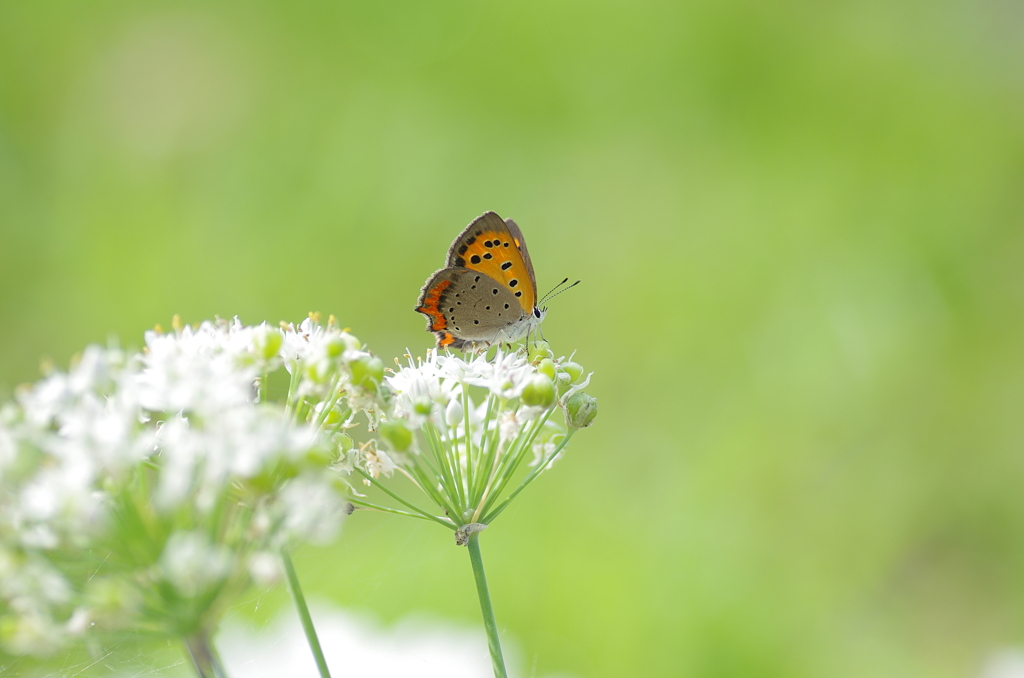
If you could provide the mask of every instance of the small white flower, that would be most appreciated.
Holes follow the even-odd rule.
[[[12,609],[21,611],[26,610],[42,610],[54,605],[62,605],[70,599],[72,591],[67,581],[61,573],[42,557],[31,552],[17,555],[0,547],[0,597],[4,598]]]
[[[280,580],[281,576],[280,566],[277,557],[272,553],[265,551],[261,551],[253,556],[250,562],[249,571],[254,581],[263,586],[270,586],[276,583]]]
[[[241,326],[236,319],[234,324],[204,322],[196,329],[186,326],[179,332],[162,334],[152,331],[146,333],[146,351],[141,357],[143,368],[137,380],[140,401],[144,408],[156,412],[198,412],[214,414],[243,402],[253,402],[255,398],[254,382],[260,373],[260,366],[255,360],[251,331]]]
[[[65,628],[68,633],[74,636],[80,636],[86,632],[89,627],[93,625],[92,613],[88,608],[80,607],[75,609],[71,616],[65,624]]]
[[[169,536],[160,559],[161,570],[166,580],[170,583],[185,597],[194,598],[204,594],[221,583],[229,574],[233,559],[231,551],[225,545],[211,543],[205,533],[199,530],[184,532],[175,532]]]
[[[366,444],[361,447],[361,451],[364,469],[369,475],[375,479],[382,475],[390,477],[397,467],[395,463],[384,450],[378,449],[374,444]]]
[[[288,482],[280,493],[279,502],[283,508],[285,517],[282,527],[284,535],[293,540],[303,540],[321,544],[330,542],[335,536],[345,514],[345,501],[332,486],[323,482],[321,478],[306,475],[295,478]]]
[[[4,645],[8,652],[14,655],[27,655],[46,656],[51,655],[58,651],[67,640],[64,630],[60,624],[56,623],[52,615],[44,611],[36,610],[26,610],[9,621],[4,638]]]
[[[463,421],[464,415],[464,409],[462,404],[459,399],[452,399],[449,403],[445,411],[445,421],[449,427],[456,427]]]
[[[441,414],[446,412],[450,403],[461,398],[463,387],[459,378],[443,367],[450,356],[438,356],[436,349],[429,349],[424,360],[416,361],[409,357],[407,365],[401,366],[391,375],[386,377],[386,381],[396,395],[393,408],[395,417],[405,419],[412,429],[418,429],[428,420],[439,423]]]
[[[499,350],[492,360],[487,360],[485,355],[478,356],[471,362],[463,366],[459,364],[460,360],[453,356],[445,365],[454,373],[464,373],[463,381],[469,384],[486,388],[494,395],[507,399],[519,397],[534,369],[524,357],[515,352],[505,353]]]
[[[500,439],[504,442],[509,442],[517,438],[522,428],[523,423],[517,416],[516,411],[505,411],[500,415],[499,424],[499,431]]]

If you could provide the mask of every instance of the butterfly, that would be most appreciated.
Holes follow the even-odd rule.
[[[496,213],[489,211],[472,221],[456,238],[449,249],[445,267],[435,272],[424,284],[415,309],[427,317],[427,331],[436,334],[438,347],[468,350],[478,345],[485,347],[497,343],[511,343],[527,335],[540,325],[546,314],[546,309],[539,308],[535,275],[522,232],[512,219],[503,220]]]

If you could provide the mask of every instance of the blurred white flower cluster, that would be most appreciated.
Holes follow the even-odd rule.
[[[177,638],[213,630],[223,609],[252,581],[277,577],[275,551],[301,541],[331,539],[346,512],[348,484],[331,466],[351,455],[352,442],[344,430],[353,423],[353,403],[374,421],[384,368],[349,334],[313,315],[298,326],[245,326],[235,319],[148,332],[143,351],[134,355],[113,348],[88,347],[68,372],[55,371],[0,408],[0,648],[13,655],[54,653],[82,636],[102,642],[104,635],[128,628]],[[287,395],[275,403],[267,397],[268,376],[276,372],[289,382]]]
[[[373,441],[360,447],[356,468],[368,484],[377,484],[414,512],[394,511],[436,521],[456,530],[468,524],[489,524],[514,496],[556,460],[575,431],[590,424],[596,414],[596,400],[582,392],[591,379],[579,365],[566,358],[555,359],[545,342],[531,343],[529,352],[504,352],[500,348],[488,359],[486,354],[466,357],[429,350],[424,360],[407,356],[407,363],[386,376],[385,412],[380,418],[380,436],[386,444],[386,451]],[[380,476],[391,476],[396,470],[405,475],[445,513],[437,517],[412,505],[382,485]],[[533,468],[511,494],[503,497],[503,492],[528,456]],[[369,508],[391,510],[354,497],[353,504]],[[551,416],[561,410],[563,417]]]
[[[559,457],[574,432],[594,421],[597,401],[583,392],[590,378],[572,359],[556,359],[543,341],[524,351],[462,357],[429,351],[426,358],[388,370],[349,333],[313,314],[300,324],[244,326],[239,320],[220,320],[147,332],[141,353],[91,346],[66,371],[54,371],[0,407],[0,656],[50,655],[79,642],[95,651],[119,643],[130,634],[184,642],[200,676],[218,675],[219,660],[210,640],[224,612],[253,581],[266,585],[280,577],[282,561],[300,615],[307,613],[287,551],[299,542],[330,540],[353,506],[433,520],[456,532],[456,544],[464,544],[502,512],[511,500]],[[435,515],[402,498],[386,481],[397,473],[412,481],[444,514]],[[353,475],[398,501],[403,509],[373,503],[348,482]],[[358,445],[347,432],[359,423],[367,424]]]

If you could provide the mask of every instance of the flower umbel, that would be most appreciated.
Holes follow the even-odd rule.
[[[186,641],[197,664],[218,665],[208,638],[223,612],[256,576],[268,578],[267,560],[292,544],[331,539],[345,514],[347,485],[329,465],[339,457],[344,425],[352,418],[346,397],[355,399],[374,384],[353,385],[347,364],[366,355],[355,338],[311,317],[296,329],[218,321],[146,333],[144,350],[138,354],[90,346],[68,372],[55,371],[0,410],[0,646],[11,654],[48,654],[81,639],[104,643],[125,629]],[[267,401],[264,377],[285,365],[295,376],[285,404]]]
[[[393,467],[414,483],[445,515],[437,516],[399,499],[419,517],[434,520],[454,530],[469,524],[488,525],[507,507],[507,503],[559,457],[577,428],[566,411],[566,402],[589,383],[589,376],[576,369],[571,373],[563,367],[570,361],[552,357],[544,344],[532,358],[521,352],[496,350],[489,359],[486,354],[464,357],[429,349],[424,359],[407,358],[383,380],[390,391],[390,402],[384,405],[380,430],[382,442],[391,452],[386,469],[375,457],[366,455],[356,468],[370,484],[376,484],[397,499],[392,490],[380,484],[380,475]],[[527,459],[530,470],[511,493],[505,492]],[[355,498],[352,503],[370,508],[383,508]]]

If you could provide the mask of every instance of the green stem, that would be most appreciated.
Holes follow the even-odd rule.
[[[525,440],[520,436],[514,450],[510,452],[502,467],[497,473],[498,479],[494,491],[489,496],[478,514],[485,515],[492,515],[491,508],[512,478],[539,433],[555,409],[551,409],[542,417],[535,421],[537,425],[528,432]],[[539,474],[550,460],[549,459],[531,474],[523,484],[516,490],[516,494]],[[507,504],[508,499],[503,504]]]
[[[570,430],[552,453],[542,460],[517,488],[496,507],[485,514],[484,518],[479,521],[489,525],[509,504],[522,490],[540,475],[562,450],[567,445],[575,430]]]
[[[433,519],[418,513],[408,512],[393,508],[364,501],[351,497],[347,500],[354,505],[362,508],[384,512],[421,519],[429,521]]]
[[[377,482],[368,474],[361,469],[357,468],[354,470],[368,480],[372,485],[377,487],[397,501],[428,519],[436,522],[450,529],[454,527],[453,521],[440,518],[431,514],[403,499],[385,486]]]
[[[456,445],[452,441],[449,432],[449,445],[446,446],[437,430],[428,424],[424,429],[427,436],[428,446],[435,459],[437,467],[440,473],[436,474],[442,486],[448,490],[447,494],[457,502],[458,497],[453,488],[455,488],[454,471],[450,464],[450,460],[447,451],[447,447]],[[452,515],[461,517],[460,510],[456,510]]]
[[[286,550],[283,547],[280,551],[280,557],[286,577],[288,589],[300,618],[307,640],[316,662],[321,678],[330,678],[330,674],[307,606],[299,584],[298,578],[291,560]]]
[[[199,632],[185,639],[185,643],[197,674],[201,678],[227,678],[227,674],[210,641],[208,634],[204,632]]]
[[[479,533],[474,533],[469,536],[468,547],[480,602],[495,678],[507,678],[507,675],[501,650],[497,627],[490,598],[479,545]]]

